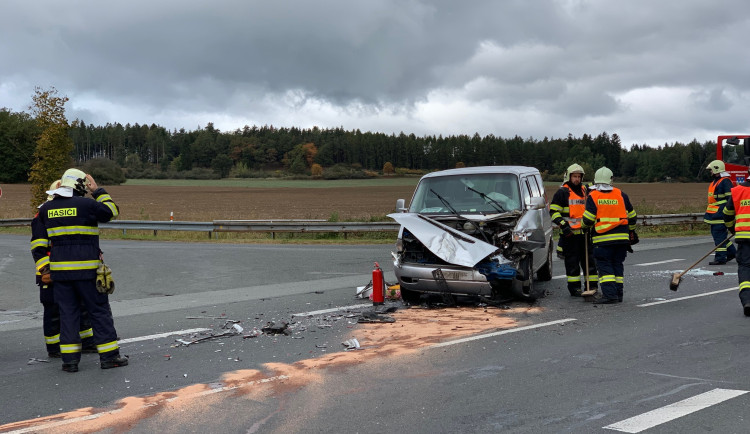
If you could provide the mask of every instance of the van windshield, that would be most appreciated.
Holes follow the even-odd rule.
[[[425,214],[440,214],[451,213],[450,209],[435,195],[433,191],[445,199],[458,213],[499,213],[497,204],[501,206],[504,211],[520,210],[520,199],[518,179],[514,174],[481,174],[459,175],[425,178],[419,184],[409,209],[410,212]],[[491,201],[484,198],[472,189],[485,194]],[[498,203],[494,205],[492,200]]]

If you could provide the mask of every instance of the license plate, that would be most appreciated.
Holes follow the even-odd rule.
[[[446,280],[472,280],[473,272],[463,271],[447,271],[443,270],[442,273]]]

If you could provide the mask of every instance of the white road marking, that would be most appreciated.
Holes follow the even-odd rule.
[[[656,426],[684,416],[741,395],[748,393],[748,391],[717,388],[713,390],[660,408],[604,427],[602,428],[631,433],[637,433]]]
[[[346,306],[339,307],[327,309],[308,312],[298,313],[292,314],[292,317],[312,316],[322,314],[334,312],[342,310],[357,309],[368,307],[373,307],[372,302],[367,304],[362,304]]]
[[[141,408],[149,408],[179,399],[185,399],[198,398],[202,396],[234,390],[241,387],[289,379],[290,377],[286,375],[281,375],[257,380],[252,380],[241,384],[230,386],[224,386],[198,392],[185,396],[176,396],[164,399],[160,401],[152,402],[142,405]],[[9,434],[18,434],[36,432],[45,430],[74,423],[96,419],[104,416],[117,414],[123,411],[123,409],[117,409],[88,415],[29,427],[17,430],[6,432]]]
[[[195,328],[193,329],[189,329],[170,332],[145,336],[138,337],[119,340],[117,344],[123,344],[141,341],[148,340],[157,339],[171,336],[176,335],[186,334],[207,331],[212,330],[207,328]]]
[[[433,345],[427,348],[434,348],[443,347],[491,337],[538,328],[548,326],[574,321],[576,321],[575,317],[559,320],[544,323],[536,324],[528,326],[519,327],[511,329],[479,335],[444,342]]]
[[[667,300],[659,301],[637,305],[637,307],[647,307],[655,305],[667,303],[689,299],[694,298],[707,296],[725,292],[737,290],[740,288],[737,286],[735,287],[729,288],[721,290],[714,291],[706,293],[688,296],[675,298]]]
[[[665,260],[661,261],[646,263],[638,264],[634,264],[634,266],[648,266],[667,263],[681,261],[685,260],[683,259],[668,259],[670,260]]]

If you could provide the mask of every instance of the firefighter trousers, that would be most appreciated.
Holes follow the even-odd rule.
[[[582,273],[585,277],[586,263],[586,246],[587,238],[586,234],[577,234],[565,238],[564,245],[564,262],[566,271],[567,285],[569,291],[571,295],[580,295],[582,288],[582,280],[585,284],[585,280],[582,276]],[[589,242],[588,252],[589,289],[596,289],[598,280],[596,264],[593,254],[593,246]]]
[[[630,244],[609,244],[611,245],[595,246],[594,250],[594,254],[599,274],[599,285],[604,299],[623,301],[624,277],[624,261],[627,255],[627,250]]]
[[[59,305],[61,330],[60,337],[60,347],[63,363],[77,363],[80,359],[82,346],[79,331],[81,312],[80,306],[82,301],[88,311],[94,335],[93,339],[102,362],[119,356],[119,348],[117,344],[117,336],[108,300],[108,295],[99,293],[96,289],[95,280],[56,281],[53,286],[55,299]]]
[[[60,331],[61,333],[59,308],[54,298],[53,289],[53,284],[46,285],[40,283],[40,301],[43,306],[43,331],[48,354],[52,355],[56,355],[60,353]],[[81,310],[79,333],[82,343],[83,348],[90,348],[94,347],[93,337],[93,330],[88,315],[88,311],[82,303]]]
[[[737,252],[735,245],[730,240],[725,243],[716,249],[714,257],[714,260],[718,262],[726,262],[734,258]],[[729,232],[727,228],[722,222],[718,224],[710,224],[710,230],[714,241],[714,245],[716,246],[723,242],[729,236]]]

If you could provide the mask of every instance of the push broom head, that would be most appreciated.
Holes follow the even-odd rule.
[[[669,289],[673,291],[677,291],[679,285],[681,280],[681,273],[674,273],[672,276],[669,287]]]

